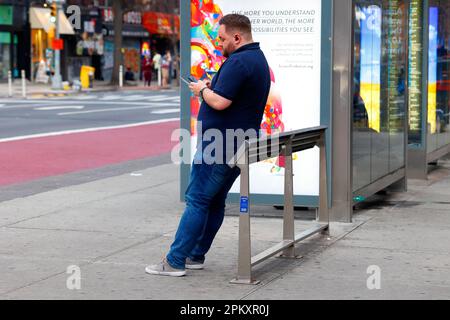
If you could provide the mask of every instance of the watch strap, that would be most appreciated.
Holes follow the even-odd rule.
[[[204,100],[203,93],[207,88],[208,90],[208,87],[205,87],[201,89],[200,92],[200,96],[202,100]]]

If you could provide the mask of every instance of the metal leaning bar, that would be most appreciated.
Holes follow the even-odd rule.
[[[295,258],[295,244],[318,233],[329,231],[329,219],[327,185],[326,126],[322,126],[285,133],[280,135],[245,141],[229,165],[237,165],[241,170],[241,205],[239,225],[238,266],[237,277],[229,282],[236,284],[258,284],[259,282],[252,277],[252,267],[281,252],[283,257],[290,258]],[[250,210],[250,164],[266,160],[279,156],[286,156],[284,193],[285,197],[283,221],[283,239],[280,243],[253,257],[251,255]],[[295,236],[294,221],[293,169],[292,154],[301,151],[312,148],[316,146],[320,147],[320,176],[318,222],[311,228]],[[243,200],[246,205],[242,206]]]

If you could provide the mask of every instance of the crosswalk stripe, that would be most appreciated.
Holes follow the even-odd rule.
[[[60,110],[71,109],[75,109],[80,110],[86,108],[83,106],[73,106],[67,105],[69,106],[56,106],[42,107],[34,108],[34,110],[41,111],[47,111]]]
[[[110,112],[125,111],[134,110],[149,109],[165,107],[174,107],[179,105],[157,105],[153,104],[155,105],[140,106],[136,107],[128,107],[120,108],[114,107],[116,108],[97,109],[84,111],[66,112],[62,113],[58,113],[59,116],[71,115],[80,114],[99,113],[104,112]]]
[[[122,96],[116,95],[106,95],[108,96],[104,96],[98,99],[99,100],[117,100],[122,98]]]
[[[148,96],[145,98],[150,99],[155,99],[164,98],[171,97],[167,95],[154,95],[152,96]]]
[[[72,99],[77,100],[88,100],[93,99],[91,100],[95,100],[98,98],[95,96],[83,96],[79,95],[81,96],[75,96],[71,97]]]
[[[161,95],[152,96],[138,95],[130,95],[126,96],[122,95],[109,95],[101,97],[97,100],[103,100],[101,101],[108,100],[113,100],[134,101],[140,100],[151,101],[156,101],[171,100],[175,98],[179,99],[180,98],[176,97]]]
[[[146,99],[149,101],[158,102],[163,101],[167,101],[172,100],[172,97],[165,97],[163,98],[152,98]]]
[[[153,95],[155,96],[147,95],[137,94],[135,95],[76,95],[65,97],[55,97],[43,99],[37,98],[35,96],[35,101],[48,100],[49,102],[54,101],[81,101],[98,102],[102,101],[113,102],[127,101],[131,103],[136,102],[157,102],[180,103],[180,96],[164,95]],[[30,103],[31,99],[27,100],[14,100],[14,102],[21,102]],[[0,99],[0,102],[10,102],[10,100]]]
[[[142,95],[132,95],[130,96],[122,97],[121,100],[126,101],[130,101],[143,100],[141,99],[146,98],[146,96]]]
[[[164,110],[159,110],[153,111],[150,113],[155,114],[161,115],[168,114],[179,113],[180,111],[180,109],[162,109]]]

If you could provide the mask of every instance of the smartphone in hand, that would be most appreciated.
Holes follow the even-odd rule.
[[[188,79],[190,82],[194,82],[195,83],[199,81],[195,78],[196,77],[191,76],[189,76]]]
[[[181,77],[180,77],[182,81],[186,83],[188,85],[190,85],[190,83],[195,83],[199,81],[194,77],[192,76],[189,76],[187,81],[185,78]]]

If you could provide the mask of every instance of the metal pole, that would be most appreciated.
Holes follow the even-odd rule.
[[[55,72],[52,81],[52,88],[55,89],[61,89],[62,87],[62,80],[60,66],[60,50],[55,50]],[[59,39],[60,37],[59,24],[59,13],[61,6],[60,1],[54,1],[55,4],[57,9],[56,10],[55,35],[55,39]]]
[[[284,195],[285,201],[284,205],[283,238],[284,241],[292,241],[292,246],[284,250],[281,257],[291,258],[295,258],[295,247],[294,243],[295,239],[294,213],[293,188],[293,168],[292,145],[292,139],[290,139],[285,146],[285,150],[284,154],[285,158],[285,180]]]
[[[162,68],[160,67],[156,70],[158,70],[158,86],[162,86],[162,74],[161,76]]]
[[[123,86],[123,65],[120,65],[119,70],[119,87],[122,88]]]
[[[240,191],[241,199],[239,226],[238,271],[237,278],[230,282],[234,284],[249,284],[251,285],[260,283],[257,281],[253,281],[251,271],[252,266],[251,261],[251,247],[250,224],[250,205],[249,196],[250,192],[249,183],[249,144],[247,140],[245,143],[244,165],[240,165],[241,173],[241,187]]]
[[[8,71],[8,96],[11,97],[12,97],[13,94],[12,89],[12,72],[10,71]]]
[[[352,0],[339,0],[339,4],[335,0],[333,7],[334,14],[333,39],[333,77],[332,81],[333,85],[332,120],[332,125],[329,130],[332,130],[333,144],[338,148],[332,148],[331,165],[333,167],[331,183],[332,185],[332,199],[331,220],[335,222],[351,223],[353,214],[353,173],[352,144],[353,139],[352,126],[352,84],[353,78],[352,63],[354,46],[353,45],[353,15],[354,9]]]
[[[22,87],[22,97],[25,98],[26,98],[26,81],[25,70],[21,70]]]
[[[324,223],[329,224],[330,222],[329,210],[328,195],[327,167],[326,137],[326,131],[322,135],[321,141],[318,145],[320,149],[320,166],[319,199],[319,204],[318,219],[320,223]],[[324,234],[330,234],[329,227],[324,231]]]

